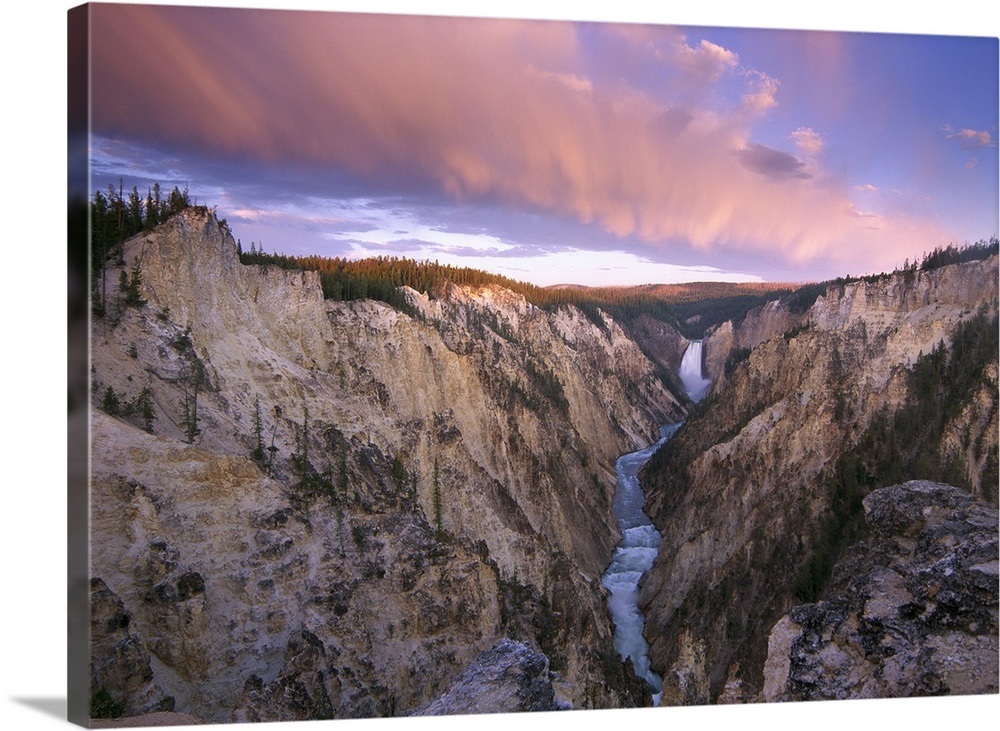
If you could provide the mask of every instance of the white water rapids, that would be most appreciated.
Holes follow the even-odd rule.
[[[611,563],[602,577],[602,583],[611,593],[607,603],[615,626],[614,641],[616,649],[623,659],[631,659],[636,674],[647,682],[653,692],[653,704],[658,706],[661,694],[662,679],[651,670],[648,654],[649,647],[643,635],[644,619],[638,607],[639,585],[642,576],[654,563],[661,540],[659,533],[649,517],[643,511],[644,495],[638,480],[638,472],[650,458],[677,430],[681,423],[660,427],[660,440],[644,449],[621,456],[616,463],[617,488],[613,502],[613,510],[623,536],[616,546]],[[691,342],[683,356],[679,375],[690,398],[696,402],[704,397],[711,382],[702,375],[702,340]]]
[[[640,469],[653,454],[676,430],[680,424],[661,427],[661,438],[655,443],[641,450],[621,456],[616,463],[617,488],[613,502],[613,509],[623,535],[613,554],[611,563],[602,577],[602,583],[611,593],[607,603],[615,626],[614,641],[616,649],[623,659],[631,659],[637,675],[646,680],[652,690],[654,705],[658,705],[661,691],[661,678],[650,669],[647,643],[643,635],[644,619],[638,607],[639,583],[642,576],[653,565],[660,542],[660,535],[650,519],[643,511],[644,496],[637,476]]]

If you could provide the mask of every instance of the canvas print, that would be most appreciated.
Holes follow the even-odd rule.
[[[72,319],[82,343],[70,381],[71,462],[70,719],[85,726],[173,725],[657,707],[667,724],[671,706],[998,693],[998,42],[996,38],[95,3],[70,10],[70,174],[83,202],[71,210]]]

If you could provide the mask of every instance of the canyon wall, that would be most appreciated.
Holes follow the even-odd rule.
[[[528,641],[547,654],[559,698],[576,708],[644,703],[642,685],[616,656],[600,578],[619,535],[611,509],[614,458],[654,440],[658,424],[679,419],[683,411],[634,342],[607,316],[598,326],[573,307],[545,312],[505,289],[452,287],[435,299],[407,290],[412,315],[374,301],[326,302],[316,273],[241,264],[232,234],[209,210],[194,207],[125,244],[124,263],[106,273],[109,283],[139,273],[141,301],[112,285],[110,313],[92,329],[92,574],[118,599],[149,654],[154,687],[178,709],[212,721],[392,715],[418,708],[437,697],[475,657],[505,637]]]
[[[981,307],[995,317],[997,306],[997,257],[923,272],[899,272],[883,279],[830,287],[801,318],[768,306],[746,318],[746,333],[730,327],[716,330],[716,353],[723,333],[728,350],[747,348],[665,448],[653,457],[643,475],[648,511],[664,537],[659,556],[641,591],[653,667],[664,675],[664,703],[695,703],[760,700],[768,638],[775,622],[798,601],[797,595],[820,588],[825,564],[832,560],[849,527],[853,531],[862,466],[851,461],[861,438],[870,437],[873,419],[890,417],[909,398],[908,368],[941,343],[948,345],[962,323],[976,317]],[[989,362],[933,448],[954,459],[957,474],[977,493],[996,502],[989,475],[995,474],[997,446],[997,368]],[[719,376],[719,362],[708,369]]]
[[[608,315],[595,322],[571,306],[544,311],[504,288],[448,286],[433,297],[405,289],[406,312],[377,301],[324,301],[319,274],[241,262],[229,228],[205,208],[192,208],[125,244],[123,262],[108,267],[108,315],[93,322],[91,359],[92,690],[106,706],[123,706],[128,714],[181,712],[214,722],[405,715],[490,707],[492,677],[514,708],[598,708],[649,704],[649,691],[617,654],[600,577],[620,536],[612,511],[615,458],[655,440],[658,424],[688,420],[642,474],[647,510],[663,535],[659,557],[640,591],[653,669],[663,676],[663,703],[737,702],[802,697],[801,680],[818,665],[787,666],[784,649],[803,646],[808,628],[834,615],[818,600],[846,585],[829,568],[852,565],[846,541],[864,537],[856,455],[871,447],[873,429],[913,399],[912,368],[923,356],[960,341],[963,324],[997,311],[997,258],[829,287],[804,314],[772,302],[705,336],[706,371],[715,379],[709,396],[690,411],[664,384],[687,344],[674,330],[652,321],[629,324],[641,347]],[[986,503],[997,504],[997,363],[992,362],[963,393],[928,450]],[[505,686],[506,668],[522,679]]]
[[[804,314],[792,312],[788,305],[779,300],[772,300],[764,305],[749,310],[738,326],[731,321],[727,321],[707,332],[704,338],[704,368],[706,376],[719,385],[725,380],[725,368],[727,361],[739,351],[749,351],[773,337],[789,331],[802,324],[805,319]]]

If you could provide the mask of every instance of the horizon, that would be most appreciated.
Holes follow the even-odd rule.
[[[393,256],[478,269],[538,286],[620,287],[705,282],[810,283],[891,271],[939,247],[976,243],[997,236],[997,38],[695,26],[168,6],[98,5],[92,7],[92,118],[88,196],[120,180],[143,193],[152,182],[188,188],[194,200],[212,202],[243,244],[289,255],[358,258]]]
[[[759,280],[737,281],[704,279],[669,282],[663,281],[645,281],[632,284],[583,284],[567,281],[541,285],[494,271],[473,266],[468,263],[449,264],[427,259],[415,259],[406,255],[374,253],[364,257],[347,257],[314,253],[288,254],[282,251],[257,249],[257,255],[268,257],[298,257],[360,261],[380,259],[410,262],[419,266],[451,266],[457,269],[465,268],[492,276],[504,277],[519,285],[533,286],[543,289],[618,290],[638,290],[662,288],[694,288],[715,285],[728,285],[741,289],[757,289],[763,291],[777,291],[783,288],[798,288],[811,285],[832,284],[842,280],[854,281],[869,277],[889,276],[904,269],[907,264],[919,268],[924,258],[938,251],[943,251],[946,247],[938,247],[883,271],[855,274],[847,272],[820,280]],[[232,230],[224,216],[219,216],[217,207],[193,199],[190,207],[203,209],[225,223],[242,254],[250,252],[249,247],[242,247],[241,238]],[[957,246],[949,245],[959,251],[986,244],[995,244],[997,236]]]

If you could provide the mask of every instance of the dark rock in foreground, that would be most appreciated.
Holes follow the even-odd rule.
[[[922,481],[913,481],[871,492],[863,502],[870,535],[838,565],[828,600],[795,607],[772,628],[765,672],[764,700],[771,701],[998,693],[998,511],[958,487]]]
[[[531,648],[528,644],[504,638],[492,648],[482,653],[456,680],[442,696],[418,710],[414,715],[441,715],[563,710],[569,707],[556,700],[548,660],[544,654]]]

